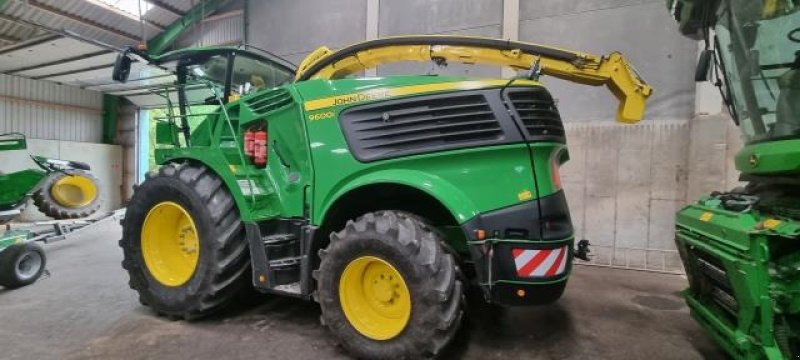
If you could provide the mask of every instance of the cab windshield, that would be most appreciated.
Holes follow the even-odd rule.
[[[725,77],[727,95],[733,115],[737,120],[748,143],[800,137],[800,56],[800,0],[728,0],[720,7],[715,28],[717,47]]]

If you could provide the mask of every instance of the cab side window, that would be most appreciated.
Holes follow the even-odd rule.
[[[226,99],[225,88],[227,80],[228,64],[228,55],[214,55],[202,61],[193,64],[187,65],[185,71],[187,78],[186,83],[181,90],[184,91],[188,105],[210,104],[211,105],[218,103],[216,97],[217,94]]]
[[[267,89],[282,85],[292,80],[294,74],[281,67],[279,67],[271,63],[240,55],[235,57],[231,87],[232,94],[243,96],[256,91]]]

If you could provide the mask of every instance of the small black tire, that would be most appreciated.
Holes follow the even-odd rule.
[[[452,340],[462,320],[464,303],[463,287],[455,260],[443,247],[441,234],[422,219],[412,214],[399,211],[380,211],[366,214],[355,221],[350,220],[342,231],[331,234],[331,241],[327,248],[319,253],[321,260],[320,267],[315,273],[318,283],[318,291],[315,297],[322,309],[321,321],[330,330],[341,345],[355,357],[374,359],[421,358],[434,357]],[[389,263],[398,270],[410,292],[411,304],[410,316],[402,331],[392,338],[379,340],[365,336],[348,320],[340,300],[339,288],[342,275],[346,267],[353,261],[366,256],[378,258]]]
[[[152,174],[137,188],[127,207],[126,214],[122,223],[123,236],[119,243],[125,255],[121,266],[130,274],[129,286],[138,293],[140,303],[151,308],[159,315],[174,319],[195,319],[209,315],[222,309],[237,297],[249,284],[251,270],[248,244],[246,240],[244,230],[235,201],[219,177],[205,166],[187,162],[178,164],[173,163],[162,166],[158,173]],[[178,286],[167,286],[158,281],[149,270],[143,256],[141,236],[143,224],[149,211],[162,202],[174,202],[183,207],[191,217],[196,225],[199,241],[199,257],[191,277],[184,283]]]
[[[33,242],[26,242],[12,245],[1,252],[0,253],[0,286],[10,289],[18,288],[32,284],[39,279],[45,270],[46,264],[46,258],[44,250],[40,245]]]
[[[76,170],[68,170],[63,172],[57,172],[51,173],[37,191],[33,195],[34,205],[44,214],[55,219],[70,219],[85,218],[97,212],[104,201],[102,189],[99,180],[95,177],[87,172]],[[51,189],[55,183],[64,178],[71,176],[80,176],[88,179],[94,184],[96,191],[95,197],[91,201],[84,205],[71,207],[60,203],[57,199],[52,196]]]

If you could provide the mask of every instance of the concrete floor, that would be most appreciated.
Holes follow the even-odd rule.
[[[313,359],[346,358],[346,354],[327,340],[328,334],[318,323],[319,311],[317,304],[273,296],[266,296],[210,319],[194,322],[171,321],[157,317],[137,303],[135,295],[127,286],[127,276],[120,267],[122,255],[117,245],[121,229],[109,222],[63,242],[47,246],[50,275],[31,286],[13,291],[0,288],[0,358],[5,359],[239,359],[272,358]],[[583,266],[577,266],[563,298],[554,305],[531,308],[496,309],[471,300],[469,322],[444,356],[448,358],[486,359],[530,358],[555,359],[680,359],[723,358],[723,354],[690,318],[686,307],[676,293],[685,286],[685,279],[677,276]]]

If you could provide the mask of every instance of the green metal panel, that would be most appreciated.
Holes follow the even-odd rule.
[[[29,169],[12,173],[0,175],[0,189],[4,189],[0,193],[0,209],[16,205],[21,201],[46,177],[47,173],[37,169]]]
[[[178,136],[178,129],[177,125],[171,122],[157,122],[155,129],[156,135],[155,140],[156,144],[161,145],[175,145],[179,143]]]
[[[795,336],[791,332],[796,325],[787,325],[800,315],[800,284],[797,280],[797,270],[800,265],[800,255],[796,251],[796,242],[800,236],[800,224],[797,220],[772,215],[757,210],[733,211],[726,210],[718,198],[706,197],[680,211],[677,216],[677,230],[676,239],[691,285],[684,293],[693,316],[715,339],[722,347],[737,359],[783,359],[779,344]],[[733,313],[718,301],[713,294],[714,285],[721,289],[729,286],[731,298],[737,306]],[[702,261],[714,263],[723,270],[722,280],[709,281],[709,273]]]
[[[26,241],[30,237],[31,233],[27,231],[17,230],[11,230],[0,234],[0,252],[13,245],[22,243]]]
[[[26,137],[22,134],[17,133],[1,134],[0,137],[0,151],[25,150],[27,147]]]
[[[120,99],[118,96],[103,94],[103,105],[102,109],[103,123],[103,142],[107,144],[115,144],[117,128]]]
[[[342,131],[337,120],[340,112],[353,103],[344,102],[339,105],[307,112],[309,139],[315,171],[323,176],[316,177],[313,189],[312,223],[319,224],[324,219],[324,215],[337,198],[360,186],[378,183],[395,183],[418,188],[438,199],[449,209],[456,220],[463,223],[480,213],[528,201],[555,192],[550,180],[549,160],[553,151],[563,145],[542,143],[531,149],[537,158],[546,159],[537,170],[541,175],[543,193],[537,191],[528,144],[523,144],[474,148],[404,157],[367,163],[358,162],[350,153]],[[382,89],[407,86],[413,86],[422,88],[426,85],[471,81],[476,79],[460,77],[398,76],[376,79],[345,79],[333,81],[314,80],[297,83],[296,88],[299,94],[306,102],[335,95],[376,92]],[[485,181],[488,177],[496,180],[491,189],[487,189]],[[371,101],[384,100],[380,97]],[[483,87],[499,87],[492,85]]]
[[[746,146],[736,155],[735,162],[737,170],[750,174],[784,174],[788,173],[795,174],[800,172],[800,139],[792,139],[794,140],[771,141],[762,143],[758,143]]]

